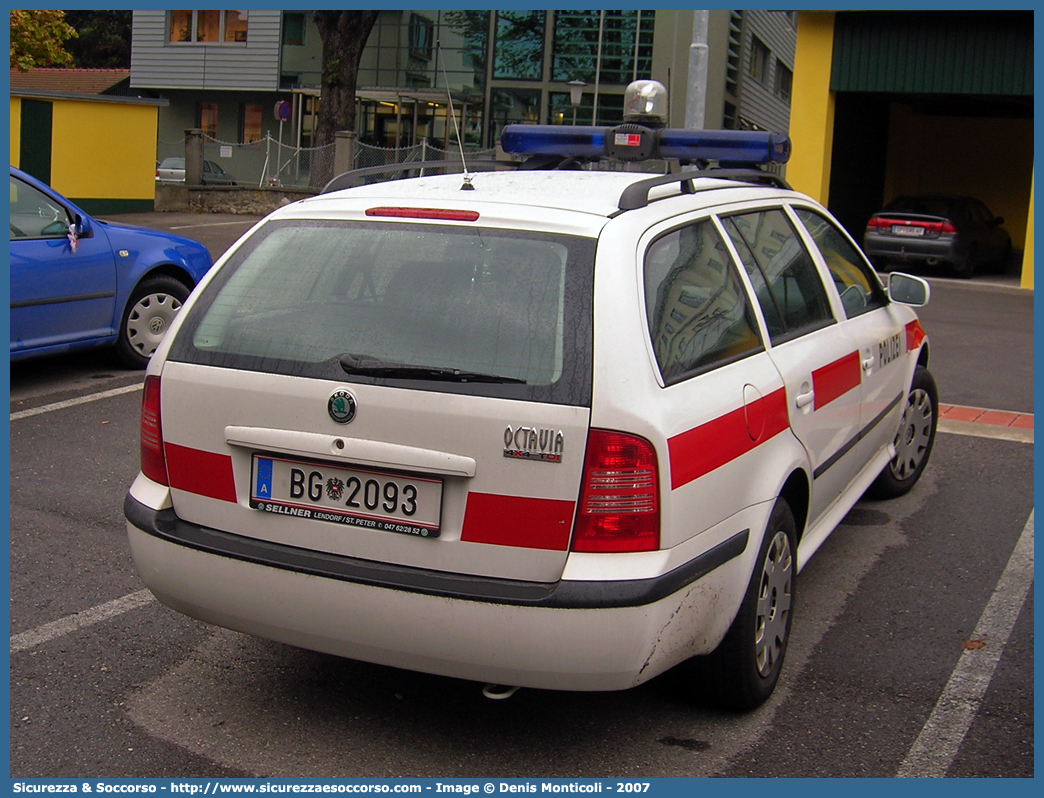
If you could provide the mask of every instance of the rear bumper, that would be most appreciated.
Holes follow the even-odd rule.
[[[891,235],[872,234],[868,233],[864,238],[863,250],[868,257],[912,263],[938,262],[955,262],[961,255],[954,237],[930,239],[926,238],[907,238]]]
[[[302,647],[371,662],[477,681],[552,689],[611,690],[633,687],[691,656],[712,651],[724,635],[742,598],[751,567],[746,552],[749,533],[744,530],[685,566],[656,579],[627,581],[534,583],[451,574],[387,565],[267,543],[200,527],[178,519],[171,510],[154,511],[128,495],[125,505],[130,546],[142,579],[159,600],[181,613],[221,626]]]

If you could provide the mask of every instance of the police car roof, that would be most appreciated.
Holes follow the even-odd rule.
[[[306,213],[321,213],[357,207],[357,201],[379,201],[381,205],[398,204],[437,203],[437,207],[462,207],[479,203],[506,204],[589,214],[604,218],[619,213],[621,196],[629,186],[644,180],[664,176],[650,173],[573,170],[517,170],[476,172],[470,175],[471,190],[462,190],[464,175],[455,174],[389,181],[332,192],[296,203]],[[680,179],[649,190],[649,199],[679,195]],[[701,177],[696,181],[701,189],[734,188],[744,184],[733,181]],[[766,187],[745,186],[760,196],[766,193]],[[708,195],[705,204],[711,205],[722,200]],[[777,195],[779,190],[767,190]]]

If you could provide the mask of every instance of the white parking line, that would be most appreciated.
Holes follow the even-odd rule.
[[[63,401],[16,412],[10,413],[10,421],[26,418],[91,402],[137,391],[142,390],[142,383],[131,385],[91,394]]]
[[[150,603],[153,599],[151,592],[147,588],[38,627],[34,629],[11,636],[11,654],[27,650],[74,631],[109,619]]]
[[[895,775],[908,778],[945,777],[976,715],[1034,579],[1034,517],[1032,512],[969,642],[984,643],[982,647],[966,646],[945,688],[927,722]]]

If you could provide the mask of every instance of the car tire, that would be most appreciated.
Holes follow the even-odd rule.
[[[917,365],[894,442],[896,454],[873,483],[868,491],[870,498],[889,499],[904,495],[916,484],[928,462],[934,443],[938,420],[938,396],[935,382],[927,368]]]
[[[1012,251],[1012,244],[1010,239],[1005,245],[998,260],[995,265],[995,271],[999,274],[1003,274],[1007,273],[1008,267],[1011,259]]]
[[[794,605],[797,563],[797,535],[795,518],[787,501],[779,496],[773,506],[752,575],[737,615],[720,645],[709,655],[694,658],[685,663],[685,676],[697,700],[702,703],[733,711],[749,711],[762,704],[772,694],[778,681],[790,636]]]
[[[173,277],[161,275],[144,279],[132,292],[122,315],[116,347],[117,353],[122,362],[130,368],[144,369],[190,292],[187,286]]]
[[[976,273],[977,261],[979,256],[977,247],[973,245],[962,259],[955,264],[955,271],[957,276],[964,279],[970,279]]]

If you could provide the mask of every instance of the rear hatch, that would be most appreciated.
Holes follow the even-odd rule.
[[[891,237],[909,239],[936,239],[946,236],[952,236],[957,232],[953,222],[954,209],[952,201],[945,198],[931,197],[903,197],[879,213],[873,215],[868,223],[868,231]]]
[[[438,219],[401,219],[394,207],[367,218],[270,220],[236,250],[187,311],[161,372],[162,425],[174,511],[185,521],[273,543],[398,565],[457,573],[546,582],[561,577],[580,485],[590,415],[594,238],[476,226],[477,213]]]

